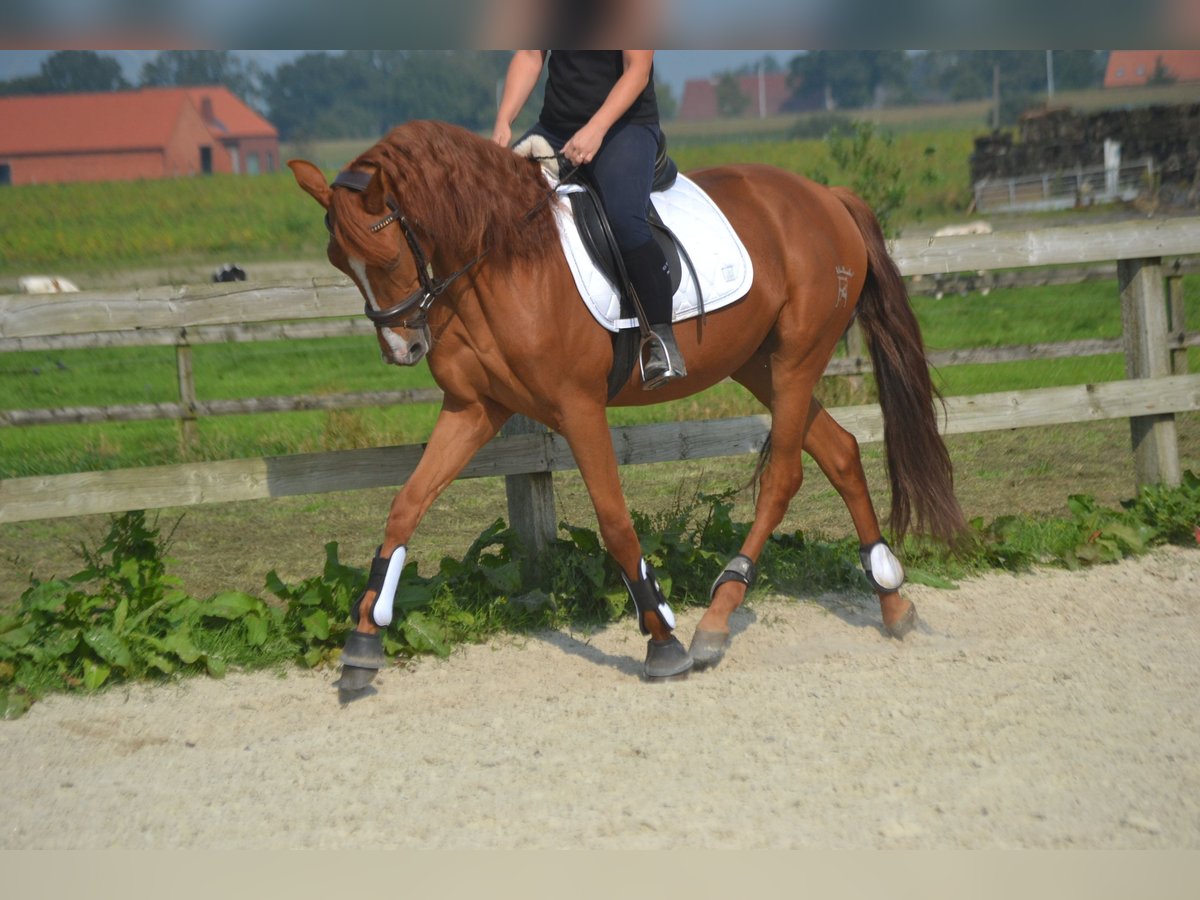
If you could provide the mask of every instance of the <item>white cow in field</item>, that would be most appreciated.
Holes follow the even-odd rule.
[[[19,278],[19,288],[22,293],[41,294],[79,292],[79,288],[70,280],[57,276],[48,276],[36,275],[34,276],[24,276]]]
[[[948,225],[938,229],[934,234],[935,237],[977,235],[985,235],[993,233],[993,229],[987,221],[976,221],[974,222],[955,225]]]

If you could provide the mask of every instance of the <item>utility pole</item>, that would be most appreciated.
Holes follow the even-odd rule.
[[[1046,50],[1047,90],[1047,101],[1048,105],[1052,102],[1055,90],[1054,80],[1053,57],[1053,50]]]
[[[992,125],[993,130],[998,130],[1000,123],[1000,67],[997,62],[993,68],[993,102]]]
[[[759,117],[761,119],[766,117],[765,65],[765,61],[760,59],[758,67],[758,85]]]

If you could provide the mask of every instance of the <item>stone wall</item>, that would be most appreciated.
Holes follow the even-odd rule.
[[[1015,135],[1010,131],[998,131],[975,140],[975,149],[970,160],[972,184],[985,179],[1006,178],[1104,166],[1104,140],[1111,139],[1120,142],[1122,164],[1131,164],[1148,157],[1152,159],[1162,184],[1195,196],[1200,185],[1200,103],[1105,110],[1092,113],[1078,113],[1066,108],[1046,109],[1022,115]]]

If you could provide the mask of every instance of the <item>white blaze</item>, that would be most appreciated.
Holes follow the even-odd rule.
[[[365,261],[361,259],[350,257],[348,261],[351,268],[356,275],[367,300],[373,311],[381,313],[381,309],[376,299],[368,277]],[[408,358],[409,354],[409,348],[407,342],[393,330],[385,327],[376,330],[381,335],[391,351],[392,357],[390,361],[398,363]],[[389,361],[385,355],[385,362]]]

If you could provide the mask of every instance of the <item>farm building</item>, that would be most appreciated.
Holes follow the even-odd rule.
[[[178,88],[153,88],[130,91],[0,97],[0,184],[20,184],[162,178],[212,173],[252,174],[274,171],[279,167],[278,130],[223,86]]]
[[[751,116],[770,116],[781,112],[790,95],[786,73],[767,73],[760,75],[750,75],[738,76],[737,81],[741,92],[748,100],[745,114]],[[682,121],[697,121],[718,118],[717,79],[689,79],[685,84],[683,96],[677,117]]]
[[[1106,88],[1144,85],[1154,76],[1160,60],[1167,76],[1179,82],[1200,81],[1200,51],[1194,50],[1112,50],[1109,55],[1104,82]]]

